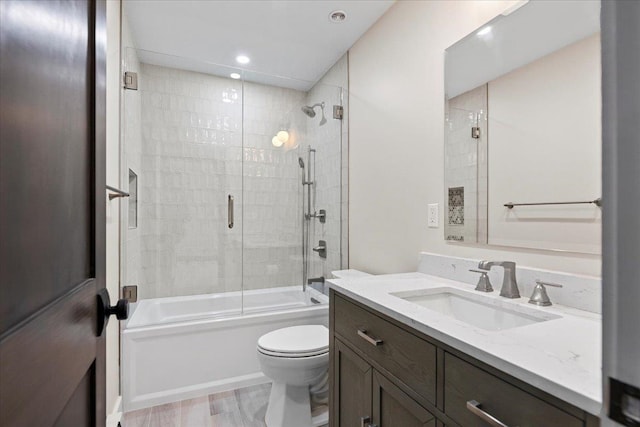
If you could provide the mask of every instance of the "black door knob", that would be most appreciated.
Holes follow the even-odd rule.
[[[116,305],[112,306],[110,304],[110,299],[108,291],[104,288],[99,291],[97,298],[97,337],[101,336],[108,323],[109,316],[116,315],[117,320],[124,320],[128,318],[129,308],[129,301],[125,299],[121,299],[117,301]]]

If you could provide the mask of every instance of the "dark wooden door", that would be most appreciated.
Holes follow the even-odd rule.
[[[362,418],[371,417],[372,387],[372,380],[373,370],[370,365],[337,339],[334,342],[333,376],[334,389],[332,410],[336,412],[332,418],[334,423],[333,427],[360,427]]]
[[[105,286],[105,64],[106,42],[104,1],[0,0],[0,403],[0,426],[105,426],[105,338],[97,336],[97,292]]]
[[[436,427],[436,422],[435,417],[385,377],[375,370],[373,376],[373,424],[378,427]]]

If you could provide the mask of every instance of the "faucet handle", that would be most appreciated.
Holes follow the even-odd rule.
[[[548,282],[546,282],[539,279],[535,279],[536,284],[533,293],[528,302],[540,306],[548,306],[552,305],[547,293],[545,286],[549,286],[561,288],[564,285]]]
[[[537,285],[548,286],[556,287],[558,288],[562,288],[563,286],[564,285],[550,282],[546,282],[539,279],[536,279],[535,281]]]
[[[469,269],[469,271],[481,274],[481,275],[475,289],[476,291],[487,292],[493,292],[493,288],[490,282],[488,275],[488,270],[483,270]]]

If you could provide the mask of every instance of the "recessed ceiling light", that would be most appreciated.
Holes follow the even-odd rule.
[[[489,34],[492,30],[491,26],[487,26],[483,28],[476,33],[479,36],[483,36]]]
[[[240,79],[241,77],[242,76],[238,73],[231,73],[230,76],[232,79]]]
[[[236,61],[241,64],[247,64],[250,62],[250,58],[248,56],[244,55],[239,55],[236,57]]]
[[[345,11],[341,10],[335,10],[329,14],[329,18],[331,22],[338,23],[340,23],[346,20],[347,16]]]

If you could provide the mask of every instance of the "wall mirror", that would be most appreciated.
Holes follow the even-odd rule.
[[[601,193],[600,1],[558,1],[520,2],[447,49],[445,53],[445,92],[446,100],[445,129],[445,240],[451,242],[495,245],[598,254],[601,240],[601,211],[599,204]]]

